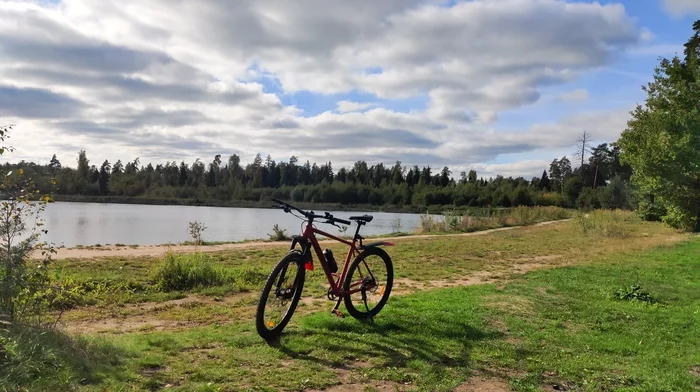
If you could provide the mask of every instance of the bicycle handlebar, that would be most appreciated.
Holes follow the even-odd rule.
[[[285,211],[285,212],[289,212],[289,209],[293,209],[299,212],[306,217],[310,219],[316,219],[314,218],[324,219],[328,220],[330,224],[331,223],[336,222],[348,225],[351,225],[351,221],[333,217],[330,213],[326,212],[325,215],[317,215],[312,212],[308,212],[301,209],[277,198],[273,197],[272,200],[274,202],[282,205]]]

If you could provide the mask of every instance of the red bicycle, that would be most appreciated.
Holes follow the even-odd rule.
[[[278,199],[272,198],[287,213],[291,213],[304,221],[302,225],[302,234],[293,236],[289,253],[278,262],[271,272],[262,290],[256,313],[256,328],[259,335],[266,340],[276,339],[289,322],[300,299],[304,285],[306,270],[314,270],[311,248],[313,248],[329,283],[327,298],[336,303],[331,312],[340,317],[345,317],[338,309],[342,300],[350,316],[363,320],[375,317],[388,301],[393,282],[393,265],[390,257],[381,246],[394,246],[392,242],[382,241],[363,244],[363,238],[359,233],[361,227],[374,219],[371,215],[352,216],[347,220],[336,218],[328,212],[320,216],[311,211],[305,211]],[[317,229],[314,225],[315,219],[339,227],[337,223],[351,225],[352,220],[358,224],[351,242]],[[338,266],[330,249],[322,250],[315,233],[347,245],[349,249],[339,274]],[[293,212],[299,212],[303,217],[297,215]]]

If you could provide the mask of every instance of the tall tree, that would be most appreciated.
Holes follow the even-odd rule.
[[[56,154],[53,154],[53,155],[48,166],[51,171],[54,172],[57,170],[61,169],[61,164],[59,160],[57,158]]]
[[[445,187],[449,185],[450,181],[451,172],[449,168],[450,167],[444,166],[440,174],[440,185],[441,187]]]
[[[80,150],[77,162],[78,164],[77,169],[77,173],[79,178],[84,180],[88,178],[90,168],[89,163],[89,159],[88,159],[84,150]]]
[[[544,170],[542,175],[538,184],[540,188],[546,191],[551,190],[551,183],[546,170]]]
[[[473,169],[469,171],[468,176],[468,182],[471,183],[476,183],[477,179],[477,172]]]
[[[111,166],[109,162],[106,159],[100,167],[99,176],[99,191],[100,195],[107,195],[109,192],[108,188],[108,184],[110,176]]]
[[[633,171],[632,179],[644,193],[654,196],[668,208],[663,220],[673,227],[700,232],[700,19],[693,24],[693,34],[685,45],[684,57],[675,56],[671,59],[662,58],[655,69],[654,80],[642,89],[647,93],[645,104],[636,107],[618,142],[621,148],[621,159],[630,165]]]
[[[586,153],[591,151],[590,143],[591,144],[593,140],[590,134],[585,130],[577,140],[576,150],[574,154],[575,157],[580,159],[580,167],[583,167],[585,163],[585,159]]]
[[[112,170],[112,174],[121,174],[123,171],[123,165],[121,161],[122,160],[117,160],[117,162],[113,165]]]

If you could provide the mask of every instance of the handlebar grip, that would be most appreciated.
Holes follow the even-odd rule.
[[[350,221],[337,218],[333,218],[340,223],[347,224],[345,225],[350,225],[351,223]]]

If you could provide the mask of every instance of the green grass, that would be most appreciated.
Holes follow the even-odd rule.
[[[153,270],[151,278],[151,283],[161,291],[180,291],[204,287],[221,286],[227,283],[231,283],[233,279],[227,275],[225,270],[216,267],[211,264],[204,255],[176,255],[172,253],[168,253],[164,258]]]
[[[15,390],[18,384],[33,390],[166,390],[298,390],[336,385],[406,387],[429,391],[453,390],[474,375],[504,380],[516,391],[552,390],[553,386],[572,391],[690,391],[700,388],[700,310],[700,237],[681,236],[656,223],[622,220],[628,236],[609,236],[594,229],[583,234],[576,222],[499,232],[484,236],[397,240],[397,247],[390,248],[398,278],[419,282],[450,281],[482,270],[503,276],[492,284],[427,290],[408,295],[394,295],[373,325],[330,315],[331,302],[320,299],[320,305],[302,303],[279,343],[267,345],[254,333],[254,307],[261,282],[284,248],[254,248],[212,254],[206,262],[225,271],[242,290],[226,291],[227,286],[203,287],[176,293],[198,301],[178,304],[163,302],[142,308],[137,305],[103,303],[64,314],[70,324],[94,320],[90,334],[76,340],[58,332],[45,333],[0,329],[0,390]],[[66,261],[60,274],[82,280],[99,275],[116,281],[122,272],[126,280],[146,280],[157,259],[134,260]],[[322,298],[325,290],[320,272],[309,273],[304,296]],[[513,268],[534,261],[553,268],[512,275]],[[114,319],[135,324],[131,329],[108,326],[101,332],[100,324]],[[143,299],[165,301],[144,293]]]
[[[558,207],[527,207],[522,206],[508,209],[493,210],[484,215],[479,215],[462,211],[447,211],[441,217],[430,215],[421,215],[418,231],[425,233],[440,233],[471,232],[504,227],[532,225],[541,222],[566,219],[572,216],[572,211]]]
[[[661,224],[632,220],[620,223],[632,234],[627,238],[595,236],[596,247],[589,246],[594,231],[582,232],[574,221],[567,223],[505,231],[472,237],[450,238],[415,238],[408,236],[395,240],[397,246],[388,249],[394,261],[397,277],[415,281],[444,280],[455,280],[478,271],[488,271],[508,276],[513,264],[550,263],[549,260],[532,260],[541,257],[551,257],[552,266],[562,261],[573,262],[604,257],[611,252],[627,252],[664,242],[666,237],[675,233]],[[105,305],[170,300],[187,293],[206,293],[220,295],[259,290],[271,268],[288,251],[288,243],[277,246],[254,247],[180,257],[197,257],[229,279],[223,285],[207,288],[195,288],[182,293],[163,292],[151,282],[153,271],[163,259],[148,257],[131,258],[121,257],[99,258],[93,260],[77,259],[56,261],[56,280],[69,280],[87,287],[107,287],[111,289],[92,291],[87,304]],[[328,285],[316,259],[316,271],[307,275],[305,294],[323,298]],[[329,245],[338,260],[344,259],[347,249],[343,245]]]
[[[557,385],[581,391],[691,391],[700,386],[700,379],[692,372],[700,363],[700,311],[700,240],[696,240],[634,257],[612,259],[605,263],[532,272],[502,287],[485,285],[429,291],[404,297],[395,297],[372,325],[349,318],[339,319],[323,311],[295,318],[278,345],[267,346],[254,334],[252,320],[176,331],[135,333],[111,337],[109,346],[92,345],[112,354],[98,361],[74,363],[58,355],[41,354],[59,361],[44,361],[43,374],[62,373],[60,386],[80,385],[78,377],[86,378],[84,388],[118,390],[134,387],[148,389],[171,385],[173,390],[207,390],[208,384],[226,389],[261,386],[260,390],[322,388],[338,382],[334,374],[343,367],[355,375],[357,382],[369,385],[380,380],[412,385],[423,391],[452,390],[475,373],[497,374],[508,380],[515,391],[534,391],[544,385]],[[657,304],[615,299],[616,290],[632,283],[639,284],[659,299]],[[97,376],[90,372],[104,368]]]

